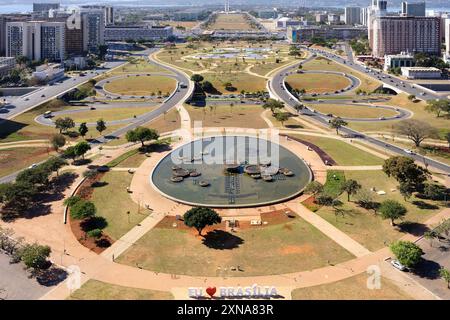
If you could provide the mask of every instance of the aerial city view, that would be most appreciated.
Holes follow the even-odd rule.
[[[19,0],[0,3],[0,300],[170,300],[201,304],[239,300],[254,303],[300,300],[450,300],[450,3],[446,1],[355,0],[287,1],[281,0],[161,1],[157,0],[115,1],[46,1]],[[179,314],[207,313],[185,307]]]

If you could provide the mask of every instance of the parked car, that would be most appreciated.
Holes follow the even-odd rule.
[[[397,260],[391,260],[391,265],[395,268],[401,271],[407,271],[407,268],[403,265]]]

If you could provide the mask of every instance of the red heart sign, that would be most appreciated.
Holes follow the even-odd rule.
[[[216,287],[209,287],[206,289],[206,293],[212,298],[216,292]]]

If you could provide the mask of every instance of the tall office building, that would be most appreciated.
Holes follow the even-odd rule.
[[[27,14],[7,14],[3,15],[0,15],[0,56],[5,56],[6,48],[6,25],[8,22],[21,21],[27,21],[31,19],[31,15]]]
[[[425,16],[426,14],[426,3],[424,2],[413,2],[415,3],[404,1],[401,5],[401,15],[404,16]]]
[[[60,4],[58,3],[33,3],[33,12],[38,13],[43,12],[47,12],[52,9],[58,9],[60,8]]]
[[[85,53],[84,47],[83,36],[83,22],[79,13],[74,13],[75,15],[68,13],[58,13],[58,15],[54,17],[48,18],[47,21],[56,22],[65,22],[65,53],[66,57],[79,56]]]
[[[65,51],[65,24],[61,22],[30,21],[28,22],[8,22],[6,25],[6,55],[14,57],[21,56],[25,56],[32,60],[38,60],[61,61],[64,59]]]
[[[440,55],[441,42],[440,23],[439,18],[433,17],[385,16],[375,18],[373,24],[373,30],[372,53],[374,57],[383,57],[389,54],[397,54],[401,52],[410,52],[414,53],[421,52]]]
[[[367,20],[368,33],[369,47],[372,48],[373,46],[373,23],[376,17],[384,16],[387,15],[387,1],[383,0],[372,0],[372,3],[370,7],[368,7]]]
[[[350,7],[345,7],[344,16],[345,24],[349,25],[360,24],[361,22],[360,18],[361,13],[361,9],[360,7],[352,6]]]
[[[83,50],[86,52],[97,52],[99,45],[103,45],[105,42],[104,38],[105,32],[105,25],[104,23],[105,19],[104,15],[104,11],[100,9],[83,9],[80,14],[81,14],[82,27],[83,33]]]
[[[366,26],[368,25],[368,8],[366,7],[362,7],[360,13],[360,24]]]
[[[115,17],[114,16],[114,9],[112,6],[104,5],[84,5],[80,7],[82,11],[101,10],[103,11],[104,17],[104,25],[110,25],[114,24]]]
[[[446,18],[444,23],[445,35],[445,43],[446,47],[445,52],[444,58],[445,56],[446,61],[450,61],[450,18]]]

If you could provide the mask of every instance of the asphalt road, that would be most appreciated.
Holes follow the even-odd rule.
[[[341,134],[354,136],[360,139],[400,155],[407,156],[412,158],[420,163],[433,167],[450,175],[450,166],[427,157],[406,152],[405,150],[387,142],[370,137],[362,133],[347,127],[344,127],[340,129]],[[269,82],[269,89],[276,97],[277,95],[294,114],[298,112],[293,108],[298,104],[298,100],[287,91],[284,86],[284,82],[286,74],[298,68],[298,64],[293,66],[289,66],[278,71]],[[308,109],[302,109],[301,114],[322,125],[328,127],[330,118],[320,114],[315,113]],[[352,69],[365,73],[364,67],[349,62],[345,64]],[[339,63],[343,63],[344,59],[327,53],[323,56],[325,56]],[[420,96],[420,90],[409,88],[411,93]],[[380,81],[377,77],[374,78],[373,73],[366,73],[366,75]],[[305,63],[314,57],[311,57],[300,63]],[[427,95],[428,99],[432,95]]]

